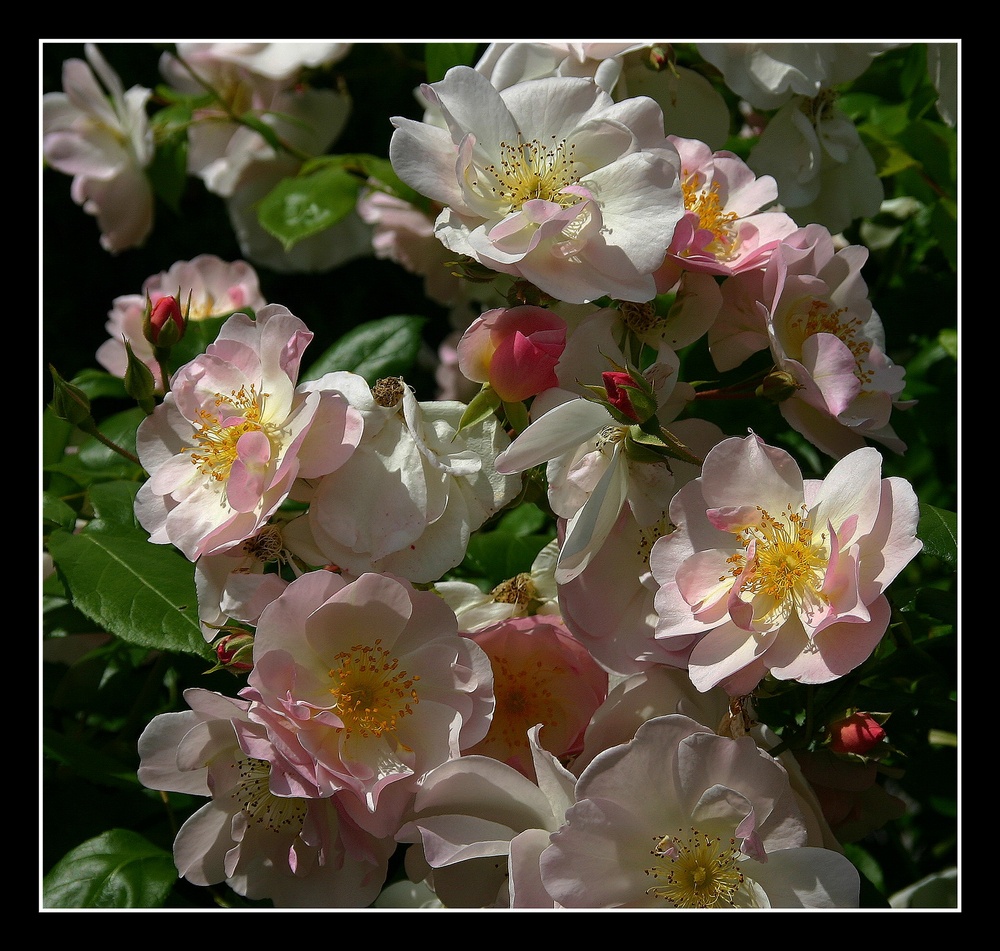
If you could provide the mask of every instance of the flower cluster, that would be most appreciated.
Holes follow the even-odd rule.
[[[388,160],[321,164],[352,109],[346,89],[321,79],[352,53],[349,43],[176,43],[159,65],[178,102],[188,103],[187,172],[223,201],[246,261],[204,253],[174,263],[113,303],[97,361],[145,410],[134,429],[134,490],[126,528],[183,578],[197,603],[175,608],[197,631],[189,642],[129,635],[131,619],[111,629],[125,640],[200,656],[229,685],[191,686],[149,718],[138,739],[138,779],[145,789],[199,798],[172,840],[177,876],[276,907],[385,907],[406,880],[434,907],[537,909],[859,908],[863,879],[843,847],[901,814],[874,777],[894,735],[890,717],[844,699],[891,643],[891,587],[923,551],[917,491],[889,462],[908,450],[893,423],[914,405],[861,272],[870,250],[844,229],[878,212],[884,190],[855,126],[830,92],[899,44],[699,44],[700,54],[750,108],[773,113],[747,160],[718,140],[720,92],[663,46],[644,43],[500,43],[418,88],[422,117],[388,116]],[[109,252],[142,245],[151,228],[149,89],[127,91],[94,46],[66,64],[64,93],[45,96],[44,155],[98,222]],[[329,270],[366,252],[423,278],[425,295],[452,309],[433,372],[462,386],[429,394],[419,364],[372,360],[372,337],[311,356],[318,328],[264,294],[268,272]],[[283,244],[260,197],[326,173],[352,196],[350,212],[319,226],[325,209],[296,207],[314,223]],[[97,520],[52,549],[73,596],[82,598],[72,556],[81,539],[126,537],[97,493]],[[841,683],[840,700],[797,720],[772,700]],[[58,377],[54,408],[90,403]],[[868,783],[848,802],[836,784],[854,768]],[[748,409],[742,418],[709,413],[723,400]],[[284,208],[316,196],[284,190]]]

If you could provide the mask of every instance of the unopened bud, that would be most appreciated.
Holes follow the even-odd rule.
[[[216,642],[214,646],[218,662],[217,669],[222,668],[226,669],[237,675],[248,672],[253,669],[252,653],[254,638],[250,632],[229,633]]]
[[[756,391],[756,396],[767,399],[775,403],[779,403],[792,396],[800,387],[793,376],[785,371],[777,370],[768,374]]]
[[[830,749],[837,753],[850,753],[858,755],[866,755],[885,740],[886,732],[883,727],[871,713],[856,712],[851,715],[841,719],[830,725]]]
[[[187,324],[187,319],[181,308],[178,297],[166,296],[158,299],[154,305],[148,297],[143,319],[143,335],[155,347],[163,349],[170,348],[183,338]]]
[[[603,371],[602,376],[608,403],[621,414],[622,422],[642,424],[655,415],[657,408],[656,398],[649,383],[641,376],[634,376],[627,371]]]
[[[656,44],[651,46],[646,61],[647,67],[654,71],[660,71],[672,63],[674,56],[673,49],[670,44]]]
[[[124,376],[124,383],[127,394],[133,398],[148,415],[152,412],[155,407],[153,396],[155,389],[155,381],[152,373],[147,365],[135,355],[128,340],[124,340],[127,358],[127,365]]]
[[[58,417],[89,432],[94,425],[89,399],[82,389],[65,381],[51,363],[49,367],[53,382],[53,396],[51,407],[54,414]]]

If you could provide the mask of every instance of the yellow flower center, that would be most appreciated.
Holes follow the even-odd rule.
[[[301,831],[306,814],[306,801],[300,798],[278,797],[270,793],[269,784],[270,764],[266,761],[245,756],[235,761],[231,767],[239,771],[239,778],[231,794],[248,821],[261,825],[270,831],[297,834]]]
[[[755,543],[755,561],[752,569],[742,580],[740,590],[745,600],[754,600],[754,617],[772,624],[781,623],[795,610],[808,615],[829,601],[822,588],[829,561],[828,539],[824,532],[815,541],[805,504],[797,513],[790,505],[776,518],[758,505],[759,523],[735,534],[744,550]],[[746,556],[741,552],[728,557],[732,576],[739,576],[746,564]]]
[[[356,645],[348,652],[341,652],[335,659],[339,665],[328,672],[333,684],[329,689],[336,701],[336,709],[348,732],[354,731],[364,738],[371,736],[380,737],[385,733],[394,734],[400,720],[413,713],[412,706],[420,701],[413,684],[421,678],[399,669],[399,660],[388,650],[381,647],[381,639],[375,639],[374,645]]]
[[[508,207],[504,213],[518,210],[527,200],[540,199],[567,207],[581,201],[580,196],[563,193],[563,189],[579,181],[574,157],[575,147],[564,139],[548,146],[536,139],[526,142],[519,140],[515,143],[500,142],[501,165],[491,164],[483,169],[495,183],[488,186],[493,196]]]
[[[257,395],[255,386],[251,385],[248,390],[245,385],[227,397],[217,393],[215,403],[216,408],[226,407],[216,413],[203,409],[199,410],[198,428],[194,436],[197,446],[185,447],[183,451],[189,451],[191,460],[203,474],[217,481],[223,481],[228,478],[232,464],[237,458],[237,444],[241,436],[249,432],[265,432],[271,441],[277,430],[272,425],[262,420],[267,393]],[[240,421],[223,426],[223,421],[230,421],[234,417],[241,417]]]
[[[871,345],[869,341],[859,337],[859,331],[863,328],[858,318],[842,319],[848,308],[842,307],[831,311],[829,301],[814,298],[802,301],[794,308],[787,322],[788,329],[800,353],[802,343],[806,338],[819,333],[831,334],[839,338],[850,350],[856,359],[855,374],[863,385],[871,381],[873,373],[867,362]]]
[[[651,854],[660,861],[644,871],[658,882],[647,889],[647,893],[668,902],[677,908],[706,908],[733,907],[736,896],[744,884],[744,877],[739,867],[740,852],[733,837],[727,840],[702,833],[692,827],[687,835],[680,829],[677,834],[659,837]]]
[[[700,229],[710,232],[714,237],[705,249],[716,256],[724,258],[730,254],[733,249],[734,235],[732,224],[738,217],[736,213],[724,211],[719,193],[720,185],[715,180],[705,188],[701,185],[694,174],[685,172],[682,188],[685,208],[698,216]],[[686,249],[681,255],[689,253]]]

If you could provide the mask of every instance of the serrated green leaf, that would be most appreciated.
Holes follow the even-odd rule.
[[[261,226],[281,242],[287,252],[299,242],[328,228],[343,218],[355,208],[362,180],[339,164],[329,163],[310,174],[282,180],[258,205],[258,215]]]
[[[123,829],[113,829],[83,843],[65,855],[44,877],[42,885],[43,908],[161,908],[178,877],[171,853],[155,846],[139,834]]]
[[[924,544],[924,552],[939,558],[953,567],[957,566],[957,513],[943,509],[924,503],[919,503],[920,516],[916,535]]]
[[[129,643],[148,648],[185,652],[208,658],[212,655],[199,627],[193,564],[171,546],[150,543],[146,532],[138,526],[125,522],[125,489],[107,487],[107,492],[96,497],[104,513],[77,535],[56,529],[49,537],[48,549],[72,596],[74,606],[103,629]]]
[[[428,43],[425,47],[425,68],[428,82],[435,82],[443,79],[448,69],[456,65],[472,65],[475,59],[476,50],[479,46],[475,43]]]
[[[346,370],[362,376],[371,386],[380,378],[391,376],[404,376],[414,364],[421,342],[421,330],[427,318],[417,316],[395,315],[361,324],[346,334],[323,354],[302,376],[302,380],[314,380],[329,372]]]

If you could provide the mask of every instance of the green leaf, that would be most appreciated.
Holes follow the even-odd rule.
[[[459,423],[458,429],[459,433],[463,428],[477,424],[492,415],[502,402],[499,397],[489,384],[484,384],[479,393],[475,395],[468,405]]]
[[[171,348],[169,358],[169,364],[170,372],[174,372],[179,368],[189,362],[202,353],[215,341],[221,328],[230,314],[202,319],[189,321],[185,334],[180,341]],[[252,310],[245,310],[241,312],[254,316]]]
[[[356,205],[358,192],[363,182],[357,175],[338,164],[327,163],[312,173],[282,180],[258,205],[258,215],[261,226],[281,242],[287,252],[300,241],[327,229],[352,211]]]
[[[371,386],[380,378],[405,375],[414,364],[421,342],[421,330],[427,318],[417,316],[395,315],[360,324],[345,335],[325,352],[302,376],[301,380],[315,380],[330,371],[349,371],[364,377]]]
[[[472,65],[475,59],[478,43],[428,43],[425,47],[425,67],[428,82],[432,83],[443,79],[448,69],[456,65]]]
[[[135,523],[128,500],[139,487],[133,482],[93,486],[92,499],[99,516],[77,535],[56,529],[48,538],[48,549],[72,596],[74,606],[103,629],[129,643],[148,648],[185,652],[208,658],[212,655],[199,627],[193,565],[171,545],[150,544],[147,533]]]
[[[924,552],[939,558],[953,567],[957,567],[957,513],[942,509],[922,502],[919,505],[920,515],[916,536],[924,542]]]
[[[171,853],[155,846],[139,834],[123,829],[113,829],[83,843],[68,853],[45,875],[42,885],[43,908],[162,908],[178,876]]]
[[[76,516],[75,510],[60,499],[44,491],[42,499],[42,521],[52,527],[60,528],[66,531],[72,532],[75,526]]]

